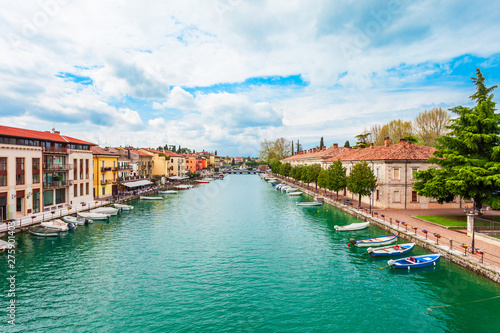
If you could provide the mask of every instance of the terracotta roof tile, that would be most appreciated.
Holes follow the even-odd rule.
[[[113,153],[106,150],[100,147],[96,146],[92,146],[90,149],[94,155],[102,155],[115,156],[119,156],[119,154],[117,153]]]
[[[0,126],[0,134],[3,135],[17,137],[28,138],[40,140],[44,140],[56,142],[81,144],[95,146],[95,144],[78,139],[63,135],[49,132],[37,131],[33,130],[10,127],[4,126]]]
[[[343,161],[378,160],[426,160],[431,157],[436,149],[431,147],[423,146],[415,144],[404,144],[400,143],[398,144],[390,145],[389,147],[383,146],[379,146],[371,148],[355,149],[351,149],[342,153],[338,156],[329,159],[326,161],[334,161],[340,158]]]
[[[326,160],[324,159],[329,159],[339,155],[348,150],[349,150],[349,148],[341,147],[332,147],[324,150],[320,150],[315,152],[298,154],[285,158],[284,161],[287,162],[294,160],[320,158]]]

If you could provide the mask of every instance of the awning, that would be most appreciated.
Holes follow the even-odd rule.
[[[137,181],[130,182],[124,183],[122,183],[122,185],[130,188],[133,188],[141,186],[152,185],[153,183],[147,180],[139,180]]]
[[[175,176],[172,176],[168,177],[168,179],[173,180],[182,180],[190,178],[188,177]]]

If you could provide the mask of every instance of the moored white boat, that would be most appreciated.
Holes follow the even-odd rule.
[[[297,191],[295,192],[288,192],[286,193],[290,196],[299,196],[303,194],[303,192]]]
[[[59,219],[43,222],[40,225],[46,228],[61,231],[67,231],[75,229],[75,225],[71,223],[67,223]]]
[[[194,180],[194,182],[199,184],[202,183],[208,183],[211,181],[207,180],[202,180],[204,179],[200,180]]]
[[[42,226],[36,226],[32,227],[28,228],[29,233],[36,236],[47,237],[61,236],[61,231],[44,227]]]
[[[417,268],[428,267],[426,266],[436,265],[436,263],[440,261],[441,254],[437,253],[438,254],[430,254],[404,258],[395,260],[389,260],[388,265],[392,268],[401,268],[406,269]]]
[[[191,185],[181,184],[183,185],[178,185],[174,186],[175,189],[184,190],[186,190],[192,187]]]
[[[110,207],[100,207],[90,210],[91,213],[100,213],[110,215],[112,216],[117,215],[120,210],[116,208]]]
[[[352,223],[348,225],[342,226],[335,225],[334,227],[336,231],[350,231],[361,230],[369,227],[370,223],[368,222],[363,222],[359,223]]]
[[[93,220],[86,218],[70,216],[66,216],[62,217],[63,221],[68,223],[72,223],[75,225],[88,225],[89,223],[93,223]]]
[[[368,247],[367,251],[371,256],[375,257],[380,256],[384,256],[401,255],[406,254],[413,250],[415,243],[407,243],[405,244],[398,244],[376,248]]]
[[[178,194],[178,191],[176,190],[167,190],[163,191],[158,191],[159,194]]]
[[[129,211],[134,209],[134,206],[130,205],[120,204],[116,203],[115,202],[114,207],[123,211]]]
[[[383,236],[370,238],[356,240],[352,238],[349,241],[348,246],[352,245],[358,247],[359,247],[382,246],[391,244],[397,241],[397,235],[385,235],[387,236]]]
[[[82,212],[78,212],[77,215],[79,217],[90,219],[94,220],[92,221],[101,220],[108,220],[110,216],[109,214],[98,213]]]
[[[296,205],[298,206],[309,207],[320,206],[324,203],[317,201],[313,201],[309,202],[297,202]]]
[[[287,193],[289,192],[293,192],[298,191],[298,188],[296,187],[292,187],[290,186],[288,187],[283,191]]]
[[[153,197],[147,196],[140,196],[140,199],[143,200],[163,200],[164,198],[160,196]]]

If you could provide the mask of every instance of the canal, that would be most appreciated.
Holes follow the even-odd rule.
[[[16,326],[8,325],[7,308],[11,299],[7,294],[10,287],[7,256],[0,255],[2,290],[0,298],[3,316],[0,326],[2,332],[353,332],[500,332],[500,326],[500,290],[499,286],[443,259],[437,266],[427,269],[408,271],[389,270],[386,266],[387,259],[379,260],[370,258],[365,250],[348,248],[346,244],[350,237],[361,238],[383,235],[383,231],[373,226],[361,231],[341,233],[335,231],[334,226],[356,222],[355,218],[326,205],[319,208],[299,208],[294,202],[312,200],[310,197],[293,198],[281,193],[255,175],[232,175],[168,197],[162,201],[134,201],[135,210],[111,218],[109,223],[97,222],[59,238],[40,238],[27,234],[17,235],[18,248],[15,264],[15,284]],[[424,254],[423,250],[415,248],[413,255]]]

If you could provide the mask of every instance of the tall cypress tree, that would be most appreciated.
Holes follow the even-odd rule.
[[[292,157],[294,154],[294,143],[292,139],[291,153]]]
[[[321,137],[320,142],[320,146],[319,146],[321,150],[324,146],[324,142],[323,137]]]
[[[500,188],[500,115],[496,113],[492,91],[498,86],[486,87],[484,77],[479,69],[476,70],[477,77],[472,79],[476,86],[476,93],[469,97],[477,104],[472,108],[460,106],[449,109],[459,117],[451,120],[450,133],[437,139],[437,152],[427,161],[440,167],[432,168],[417,173],[416,178],[420,181],[412,185],[419,195],[436,198],[439,203],[450,202],[457,196],[469,200],[474,199],[474,209],[479,211],[485,203],[494,207],[498,207],[500,201],[498,196],[493,193]]]

